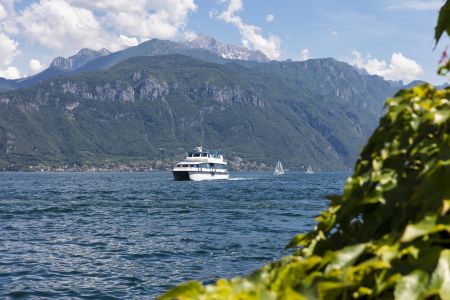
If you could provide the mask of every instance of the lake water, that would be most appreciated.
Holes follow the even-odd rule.
[[[167,289],[184,281],[194,279],[209,283],[220,277],[230,277],[249,273],[266,263],[288,254],[283,248],[294,235],[313,228],[315,216],[327,207],[328,201],[324,199],[325,195],[341,192],[348,173],[328,173],[306,174],[290,171],[283,176],[275,177],[270,173],[257,172],[231,173],[232,180],[211,182],[174,182],[170,172],[149,173],[0,173],[0,298],[15,297],[119,298],[152,299]]]

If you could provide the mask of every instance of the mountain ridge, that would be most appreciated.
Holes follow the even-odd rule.
[[[111,54],[111,52],[105,48],[100,49],[98,51],[86,48],[83,48],[73,55],[67,58],[62,57],[58,57],[53,60],[48,68],[55,68],[70,72],[75,70],[79,68],[89,62],[99,57]]]
[[[263,53],[257,50],[250,50],[246,48],[240,47],[234,45],[222,43],[214,38],[201,34],[197,34],[195,38],[182,42],[182,44],[187,46],[191,48],[199,48],[208,50],[217,54],[226,59],[239,60],[249,60],[261,62],[266,62],[271,61]]]
[[[385,99],[396,91],[384,80],[376,76],[362,76],[348,64],[329,59],[290,63],[273,61],[266,63],[213,63],[178,54],[136,57],[121,62],[106,70],[52,79],[31,88],[0,94],[0,168],[26,168],[39,165],[102,165],[119,162],[175,160],[183,157],[185,151],[201,143],[223,149],[230,157],[272,166],[280,157],[286,167],[300,169],[309,163],[319,170],[342,170],[351,168],[368,136],[376,126]]]
[[[65,77],[74,74],[103,70],[107,69],[122,61],[132,57],[171,54],[181,54],[216,63],[226,63],[235,60],[242,64],[259,62],[260,63],[266,63],[271,61],[259,51],[251,50],[241,47],[229,44],[225,44],[211,37],[199,34],[193,39],[180,42],[176,42],[167,40],[153,39],[144,42],[136,46],[130,47],[120,51],[112,52],[104,48],[99,50],[94,50],[85,48],[80,50],[75,54],[66,58],[62,57],[55,58],[47,69],[39,73],[29,77],[11,80],[0,78],[0,92],[5,91],[21,89],[31,87],[43,81],[58,77]],[[410,86],[413,82],[406,84],[399,82],[390,81],[392,85],[399,89]],[[353,67],[363,75],[369,75],[366,71]]]
[[[194,39],[182,42],[176,42],[167,40],[153,39],[144,42],[136,46],[134,46],[115,52],[111,52],[105,48],[98,50],[94,50],[86,48],[80,50],[75,54],[66,58],[62,57],[58,57],[54,59],[47,69],[39,73],[29,77],[11,80],[0,78],[0,91],[14,90],[31,87],[39,82],[52,78],[63,76],[68,76],[74,73],[81,73],[100,70],[104,70],[128,58],[139,56],[147,56],[167,54],[182,54],[205,60],[219,63],[223,63],[230,59],[254,59],[260,62],[268,61],[267,57],[260,52],[232,45],[222,43],[213,38],[203,35],[199,35]]]

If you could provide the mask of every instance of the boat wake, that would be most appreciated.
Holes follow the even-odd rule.
[[[257,178],[250,178],[238,177],[234,177],[232,178],[228,178],[229,181],[239,181],[250,180],[254,180]]]

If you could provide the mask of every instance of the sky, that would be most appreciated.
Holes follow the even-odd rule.
[[[154,38],[173,40],[177,41],[194,38],[196,34],[205,34],[224,42],[259,50],[271,59],[282,60],[290,59],[296,61],[317,58],[331,57],[344,61],[390,80],[401,80],[406,83],[418,79],[437,84],[445,83],[447,79],[436,75],[439,58],[450,42],[446,37],[435,47],[433,36],[438,12],[444,0],[217,0],[0,0],[0,77],[19,78],[34,75],[47,67],[56,56],[71,56],[82,48],[120,50]]]

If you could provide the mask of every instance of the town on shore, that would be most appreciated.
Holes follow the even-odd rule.
[[[148,160],[150,161],[145,161],[121,163],[107,163],[85,164],[81,165],[77,164],[51,165],[42,164],[34,165],[8,165],[0,166],[0,171],[34,172],[142,172],[165,171],[170,171],[177,161],[178,160],[154,160],[156,161]],[[234,157],[233,159],[228,161],[229,169],[233,171],[263,171],[272,170],[272,167],[260,162],[246,161],[239,157]]]

